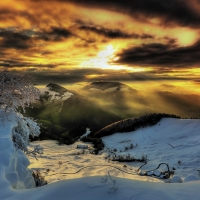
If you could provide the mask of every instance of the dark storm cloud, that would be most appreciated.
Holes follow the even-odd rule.
[[[194,82],[200,84],[200,79],[196,79],[195,81],[194,79]]]
[[[54,34],[60,37],[68,38],[69,37],[73,34],[68,30],[64,28],[52,27],[51,33],[50,31],[49,34]]]
[[[31,30],[20,30],[20,31],[13,29],[0,29],[0,38],[2,38],[0,41],[0,48],[7,49],[7,48],[24,49],[28,49],[37,45],[37,41],[39,40],[50,41],[55,41],[53,42],[64,40],[62,39],[67,39],[74,35],[68,30],[64,28],[54,27],[53,27],[48,31],[35,31],[35,32]]]
[[[157,71],[141,72],[128,72],[122,73],[122,71],[117,72],[113,72],[113,70],[110,74],[110,79],[116,80],[118,81],[122,80],[123,81],[142,81],[140,82],[149,81],[154,81],[171,80],[187,80],[189,79],[185,77],[181,77],[169,76],[165,74],[161,74],[157,75]]]
[[[30,41],[31,39],[31,37],[27,35],[20,33],[22,32],[16,32],[7,30],[3,29],[5,30],[0,30],[0,38],[2,38],[2,40],[0,40],[0,48],[11,48],[22,49],[26,49],[30,47],[31,47]]]
[[[73,72],[59,72],[43,71],[39,71],[31,72],[29,71],[25,73],[29,75],[35,80],[35,83],[40,84],[47,84],[51,82],[62,84],[70,83],[74,83],[81,82],[86,80],[84,74],[85,73],[77,73],[77,70]]]
[[[198,7],[196,6],[196,10],[194,10],[192,6],[192,2],[197,3],[197,1],[179,0],[170,0],[166,1],[158,0],[136,0],[132,1],[128,0],[86,0],[88,1],[82,0],[60,0],[62,1],[71,2],[90,7],[102,8],[115,11],[124,13],[136,18],[146,19],[143,17],[150,18],[155,17],[162,18],[164,24],[162,25],[171,24],[169,23],[175,22],[181,25],[182,26],[187,26],[200,27],[200,11],[197,11]]]
[[[171,45],[176,45],[174,44],[178,41],[177,40],[166,36],[167,37],[162,38],[165,40],[166,40],[167,43]]]
[[[122,38],[123,39],[129,39],[133,38],[138,39],[147,39],[152,38],[150,39],[155,38],[151,35],[147,34],[138,35],[140,34],[133,34],[135,33],[130,34],[120,31],[122,30],[114,29],[115,30],[105,28],[100,26],[88,25],[83,25],[79,26],[79,29],[82,30],[93,32],[97,34],[102,35],[109,38],[114,39]]]
[[[113,70],[106,70],[100,69],[89,68],[85,69],[74,69],[66,70],[61,72],[45,71],[41,71],[27,72],[29,75],[33,77],[37,84],[47,84],[50,82],[61,83],[65,84],[66,83],[88,82],[99,81],[135,81],[139,81],[143,82],[147,81],[172,80],[188,80],[188,78],[184,78],[167,76],[161,75],[157,76],[153,73],[149,72],[132,72]],[[93,75],[95,74],[96,76],[92,78],[88,77],[89,75]]]
[[[117,56],[119,56],[119,60],[116,62],[122,64],[139,64],[145,66],[143,65],[159,66],[163,67],[164,66],[183,67],[189,67],[198,64],[200,64],[200,41],[199,41],[194,44],[195,45],[184,47],[175,47],[174,45],[166,44],[155,43],[147,44],[143,44],[143,45],[130,48],[122,50]]]
[[[41,68],[57,68],[55,67],[63,65],[61,63],[57,64],[53,64],[49,63],[50,64],[46,63],[48,64],[36,64],[29,62],[25,61],[22,59],[14,59],[10,60],[2,59],[0,57],[0,67],[4,67],[13,68],[17,67],[24,68],[30,67]]]
[[[49,41],[48,40],[56,41],[60,41],[64,39],[72,37],[73,35],[68,29],[64,28],[56,27],[52,27],[50,31],[42,32],[38,33],[39,38]]]

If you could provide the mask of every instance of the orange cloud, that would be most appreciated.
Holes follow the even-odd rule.
[[[97,68],[126,70],[126,73],[151,71],[155,63],[160,66],[161,74],[168,74],[164,71],[162,59],[172,68],[174,67],[173,59],[166,57],[169,56],[174,56],[172,49],[177,53],[180,59],[184,61],[184,68],[198,67],[196,60],[189,54],[182,59],[182,54],[186,49],[188,54],[195,47],[196,57],[199,45],[195,45],[199,39],[199,29],[193,24],[187,23],[183,20],[180,22],[179,16],[174,13],[168,16],[165,5],[155,0],[162,8],[165,13],[160,15],[158,9],[154,14],[152,7],[148,9],[142,7],[138,9],[136,18],[131,12],[125,12],[128,1],[124,1],[122,5],[122,1],[112,2],[116,6],[112,9],[106,6],[108,1],[102,1],[102,6],[98,6],[94,1],[90,0],[91,6],[87,5],[77,4],[80,1],[21,1],[9,0],[0,2],[0,49],[3,56],[0,59],[0,66],[9,66],[15,69],[28,69],[40,71],[46,70],[55,71],[71,69],[93,68]],[[188,10],[185,6],[181,7],[181,12],[187,11],[189,18],[198,18],[198,14],[194,13],[194,17],[191,13],[191,6],[197,5],[196,0],[189,4]],[[114,50],[110,56],[98,56],[107,49],[110,45]],[[163,55],[157,59],[157,53],[162,50],[162,47],[167,47],[165,51],[168,56]],[[84,77],[91,77],[97,73],[92,73]],[[178,76],[178,73],[171,73],[170,76]],[[181,27],[185,22],[189,27]],[[155,44],[160,44],[160,49],[154,46]],[[165,19],[174,19],[167,23]],[[132,7],[135,2],[129,2]],[[179,60],[174,65],[180,65]],[[158,52],[153,52],[157,48]],[[175,0],[177,5],[178,1]],[[179,66],[182,71],[183,69]]]

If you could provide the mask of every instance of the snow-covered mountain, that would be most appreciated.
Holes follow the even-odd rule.
[[[52,100],[50,101],[61,100],[66,100],[70,98],[73,94],[74,93],[70,92],[65,88],[59,85],[54,83],[51,83],[47,85],[46,88],[40,88],[41,96],[41,98],[43,98],[49,101]]]

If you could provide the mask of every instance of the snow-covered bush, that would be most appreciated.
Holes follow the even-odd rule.
[[[38,187],[42,186],[47,185],[47,180],[46,182],[44,175],[43,177],[39,170],[35,170],[37,171],[33,171],[32,173],[35,183],[36,187]]]
[[[114,155],[116,156],[110,158],[111,161],[126,162],[142,162],[147,163],[147,156],[144,155],[143,154],[141,158],[135,158],[135,157],[130,155],[130,153],[126,154],[118,155]]]
[[[25,107],[30,106],[34,100],[39,98],[39,89],[35,88],[32,82],[31,78],[25,75],[11,73],[6,69],[0,73],[0,121],[2,125],[4,121],[11,121],[13,120],[17,122],[17,126],[14,128],[12,133],[14,145],[16,149],[20,149],[26,152],[27,150],[27,146],[29,142],[29,135],[36,136],[40,135],[40,129],[36,122],[32,119],[24,116],[20,112],[21,109],[25,113]]]
[[[29,143],[29,135],[31,135],[33,137],[38,136],[40,133],[40,128],[35,121],[27,117],[25,117],[19,113],[17,113],[15,119],[17,121],[18,125],[13,129],[12,133],[14,145],[16,149],[20,149],[27,153],[28,149],[27,146]]]

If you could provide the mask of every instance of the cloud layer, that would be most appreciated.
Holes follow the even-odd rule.
[[[97,80],[138,81],[158,81],[171,80],[178,81],[190,80],[197,83],[200,80],[199,75],[200,40],[199,36],[200,30],[200,2],[197,0],[168,0],[167,2],[159,0],[100,0],[59,0],[41,1],[37,0],[21,1],[8,0],[0,3],[0,68],[7,67],[13,70],[28,73],[36,78],[39,83],[47,83],[51,80],[62,82],[90,81]]]
[[[81,5],[100,8],[117,11],[118,12],[124,13],[133,17],[143,20],[146,18],[157,18],[161,19],[161,24],[165,25],[169,25],[175,23],[177,23],[182,26],[186,26],[199,27],[200,25],[199,20],[200,22],[200,12],[198,12],[200,8],[200,2],[192,0],[191,1],[183,0],[170,0],[166,1],[154,0],[137,0],[133,1],[125,0],[90,0],[86,1],[82,0],[68,0],[70,1],[60,0],[63,2],[70,2],[77,3]]]
[[[200,63],[199,56],[200,58],[200,41],[197,41],[195,44],[187,47],[179,47],[167,44],[157,43],[144,44],[139,46],[135,46],[131,48],[125,49],[124,49],[118,54],[119,58],[117,62],[122,64],[135,64],[152,66],[161,67],[165,66],[170,68],[181,68],[194,67],[199,65]]]

